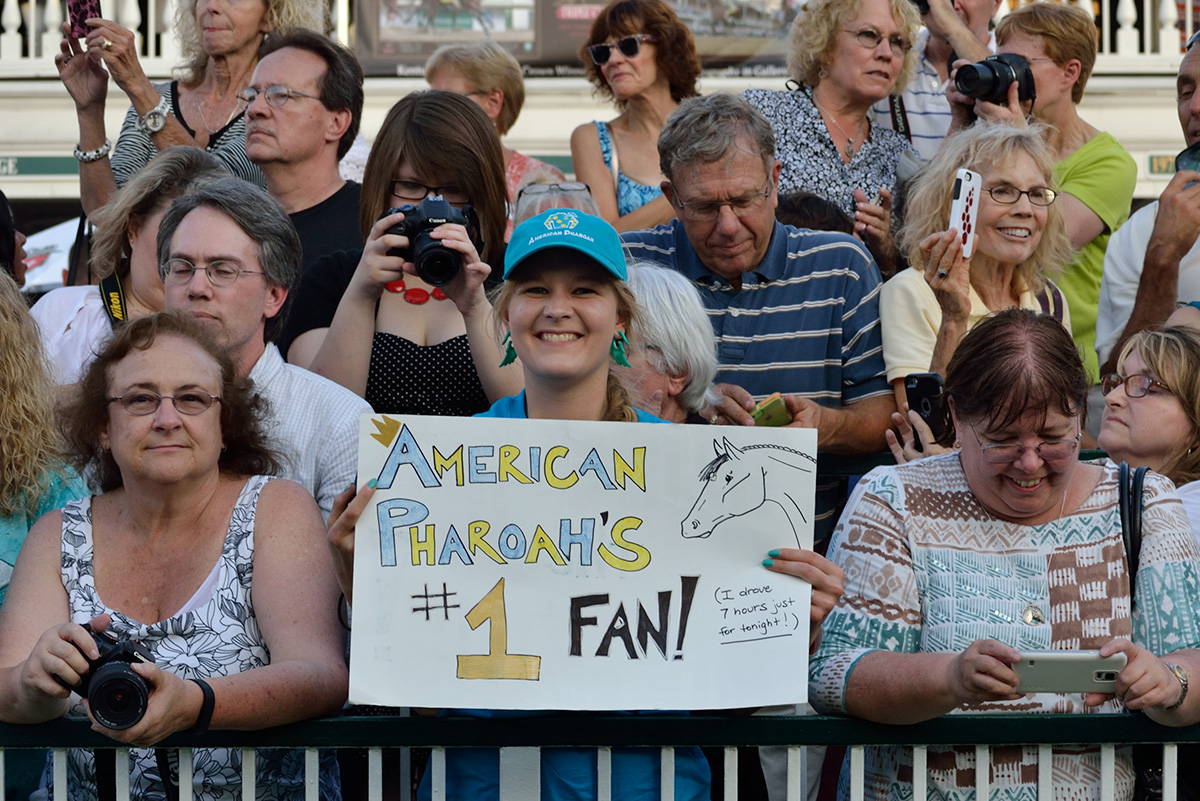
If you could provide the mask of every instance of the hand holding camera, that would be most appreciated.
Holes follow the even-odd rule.
[[[952,108],[961,125],[969,124],[977,118],[982,118],[990,122],[1024,126],[1028,109],[1030,114],[1036,101],[1036,89],[1033,72],[1027,59],[1021,55],[1007,53],[992,55],[982,61],[974,63],[959,61],[954,64],[951,84],[945,89]]]
[[[409,242],[408,247],[390,249],[386,254],[414,263],[417,276],[433,287],[443,287],[453,282],[461,270],[463,254],[434,236],[433,232],[442,225],[455,224],[463,226],[467,231],[471,244],[481,248],[479,223],[473,208],[466,204],[459,210],[440,196],[426,197],[416,206],[409,204],[386,210],[384,217],[403,212],[404,219],[387,229],[386,234],[406,237]]]
[[[53,675],[54,680],[62,686],[77,693],[88,702],[89,711],[96,721],[107,728],[115,730],[128,729],[141,721],[147,710],[151,688],[145,679],[131,667],[139,663],[154,664],[153,656],[145,647],[131,640],[114,638],[102,630],[97,631],[87,624],[82,627],[90,635],[99,654],[94,660],[81,650],[88,667],[80,677],[79,683],[73,686],[58,675]]]

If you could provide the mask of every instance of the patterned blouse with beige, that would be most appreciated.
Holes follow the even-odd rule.
[[[844,595],[824,625],[822,644],[810,664],[810,701],[823,714],[845,714],[844,689],[857,660],[870,651],[884,649],[896,652],[961,652],[975,640],[992,638],[1019,650],[1096,649],[1114,637],[1132,637],[1137,644],[1159,655],[1200,645],[1200,600],[1187,590],[1200,582],[1200,551],[1173,485],[1158,474],[1147,475],[1142,547],[1136,591],[1137,611],[1131,618],[1129,581],[1119,518],[1116,465],[1105,461],[1103,478],[1076,512],[1042,525],[1026,526],[994,519],[971,493],[956,451],[903,465],[875,469],[859,483],[833,536],[828,556],[846,571]],[[1086,801],[1100,798],[1100,749],[1054,748],[1055,799]],[[993,749],[992,800],[1017,801],[1036,797],[1037,745]],[[929,748],[927,773],[940,798],[955,801],[974,799],[974,748]],[[899,747],[867,748],[866,797],[911,798],[911,750]],[[960,707],[956,712],[1109,713],[1124,711],[1116,699],[1094,709],[1084,708],[1081,694],[1028,694],[1019,700]],[[1117,748],[1116,799],[1131,797],[1134,779],[1129,748]]]

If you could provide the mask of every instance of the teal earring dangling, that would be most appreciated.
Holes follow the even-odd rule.
[[[615,363],[620,366],[627,367],[631,367],[626,354],[626,349],[630,345],[623,331],[618,331],[616,336],[614,336],[610,349],[610,354]]]
[[[499,366],[504,367],[513,363],[517,358],[517,354],[511,340],[511,331],[507,331],[502,342],[505,347],[504,357]]]

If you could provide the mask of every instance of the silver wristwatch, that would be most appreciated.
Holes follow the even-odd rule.
[[[166,97],[162,97],[157,105],[145,113],[138,121],[138,127],[140,131],[148,136],[161,130],[165,126],[167,115],[170,111],[170,105]]]

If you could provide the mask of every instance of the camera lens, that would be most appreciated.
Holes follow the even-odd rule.
[[[461,266],[461,257],[459,253],[449,249],[430,237],[428,232],[423,232],[417,236],[413,251],[413,258],[418,276],[431,286],[440,287],[451,283],[458,274]]]
[[[148,704],[149,689],[144,679],[136,673],[127,662],[113,662],[101,666],[92,675],[88,689],[89,708],[93,717],[100,723],[110,729],[119,730],[130,728],[143,718]]]
[[[1002,96],[1006,94],[1008,82],[1004,82],[1003,88],[999,87],[1000,77],[995,67],[988,62],[981,62],[974,64],[966,65],[958,69],[955,79],[956,88],[963,94],[973,98],[989,99],[998,94]],[[996,92],[998,88],[1002,88],[1000,92]]]

